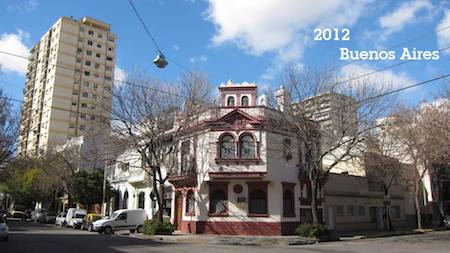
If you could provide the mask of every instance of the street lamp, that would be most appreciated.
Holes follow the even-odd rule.
[[[167,60],[166,60],[164,55],[160,52],[159,52],[155,59],[154,58],[153,63],[159,68],[165,68],[168,64]]]

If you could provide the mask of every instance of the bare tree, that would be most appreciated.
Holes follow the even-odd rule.
[[[12,157],[15,152],[17,146],[16,143],[18,135],[18,119],[12,108],[12,104],[5,94],[1,88],[0,90],[0,168]]]
[[[425,140],[425,145],[424,150],[432,173],[434,182],[437,187],[437,197],[441,219],[445,218],[443,191],[444,185],[450,183],[450,84],[448,81],[446,84],[435,97],[435,101],[423,107],[421,111],[421,127],[422,127]]]
[[[404,106],[400,106],[392,115],[391,117],[394,122],[393,133],[393,137],[396,138],[399,144],[399,153],[403,153],[404,161],[411,164],[408,174],[412,182],[417,222],[417,228],[422,230],[421,203],[421,192],[423,185],[422,180],[429,170],[428,161],[426,157],[425,146],[427,139],[424,134],[423,124],[420,110],[416,108]]]
[[[187,74],[179,83],[169,84],[153,79],[143,73],[136,72],[128,75],[126,84],[116,86],[113,92],[112,121],[112,133],[120,138],[125,147],[132,149],[140,154],[143,163],[142,168],[150,175],[153,192],[159,207],[157,214],[158,221],[162,221],[164,201],[164,185],[170,175],[178,165],[177,156],[177,147],[184,130],[196,123],[196,115],[203,110],[210,95],[210,84],[205,76],[198,74]]]
[[[299,161],[300,173],[309,180],[311,191],[311,204],[313,223],[318,225],[317,202],[318,189],[326,183],[330,171],[339,164],[359,155],[357,151],[364,139],[364,134],[376,126],[376,119],[385,113],[389,99],[385,97],[379,96],[387,86],[381,79],[372,80],[367,78],[355,78],[350,82],[343,81],[337,76],[329,71],[305,67],[300,69],[289,68],[282,82],[282,90],[275,94],[278,108],[283,111],[284,122],[281,126],[290,126],[286,130],[297,139],[299,147],[302,152],[302,161]],[[333,106],[329,99],[335,95],[340,101]],[[330,118],[324,121],[324,116]],[[315,125],[311,120],[318,123]],[[329,107],[328,111],[323,109]]]
[[[402,154],[399,143],[393,133],[396,126],[387,117],[382,124],[377,128],[367,132],[365,138],[363,148],[361,152],[363,155],[363,159],[355,161],[360,161],[365,170],[367,179],[370,184],[376,187],[379,183],[382,187],[382,190],[384,194],[384,220],[385,230],[393,230],[390,212],[390,193],[392,185],[396,182],[408,182],[409,177],[406,169],[406,165],[400,162]]]

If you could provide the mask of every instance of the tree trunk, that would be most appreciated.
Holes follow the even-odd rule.
[[[387,186],[385,184],[384,186],[384,200],[383,198],[385,216],[384,218],[385,226],[385,230],[387,231],[391,231],[392,229],[391,223],[390,208],[390,203],[389,190]]]
[[[160,200],[158,212],[158,220],[161,222],[163,222],[163,215],[165,202],[164,191],[164,186],[162,178],[162,172],[160,167],[157,168],[157,173],[159,186]]]
[[[317,183],[316,179],[310,177],[311,191],[311,208],[313,223],[315,225],[319,224],[318,218],[317,205],[317,200],[316,202],[317,194]]]
[[[422,229],[421,211],[420,200],[419,194],[420,192],[420,184],[417,180],[415,183],[415,207],[416,211],[417,225],[417,229]]]
[[[158,206],[158,210],[156,214],[156,217],[159,222],[162,222],[163,220],[161,209],[162,208],[161,201],[162,203],[161,199],[160,190],[158,189],[157,180],[156,170],[154,170],[152,174],[152,185],[153,191],[157,200]]]

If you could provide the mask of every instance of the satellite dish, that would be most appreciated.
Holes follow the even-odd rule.
[[[164,55],[162,53],[158,53],[158,54],[154,60],[153,63],[159,68],[165,68],[168,64],[167,60],[166,60]]]

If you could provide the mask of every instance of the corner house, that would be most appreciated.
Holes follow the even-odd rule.
[[[236,84],[230,83],[220,85],[220,106],[208,110],[201,115],[201,121],[193,127],[179,144],[179,158],[181,166],[178,171],[172,172],[169,180],[174,186],[171,221],[179,231],[190,233],[205,233],[255,235],[271,235],[292,234],[300,222],[300,209],[304,200],[308,209],[308,195],[300,189],[307,189],[300,184],[298,164],[302,162],[293,139],[275,127],[271,127],[268,123],[280,116],[279,111],[266,107],[266,97],[257,98],[257,85],[248,83]]]

